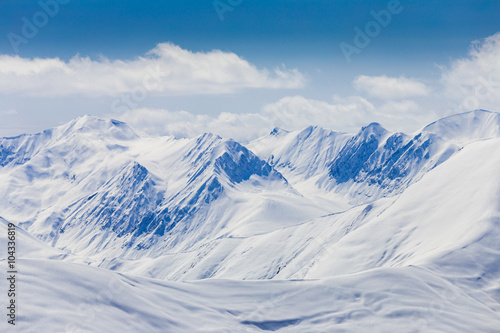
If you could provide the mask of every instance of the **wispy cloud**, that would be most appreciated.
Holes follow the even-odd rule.
[[[429,88],[425,85],[417,80],[403,77],[389,77],[384,75],[380,76],[370,76],[360,75],[353,82],[354,87],[361,92],[367,93],[369,96],[381,99],[402,99],[425,96],[429,94]]]
[[[473,42],[471,48],[467,57],[452,62],[450,66],[443,69],[441,81],[444,90],[442,96],[446,98],[454,105],[453,110],[459,112],[480,108],[489,109],[500,111],[500,32],[483,40]]]
[[[153,135],[170,135],[178,138],[191,137],[207,132],[217,134],[223,137],[229,137],[242,142],[247,142],[255,138],[269,133],[275,126],[289,130],[302,129],[310,125],[317,125],[337,131],[352,132],[357,132],[359,128],[375,121],[380,122],[388,128],[393,130],[410,131],[416,130],[418,126],[424,125],[426,120],[421,121],[407,113],[416,106],[410,101],[392,102],[381,106],[380,111],[371,102],[359,96],[354,96],[343,98],[336,96],[329,102],[310,99],[298,95],[285,97],[273,103],[266,105],[259,113],[235,113],[223,112],[216,116],[205,114],[196,114],[185,111],[174,111],[144,108],[129,110],[118,115],[114,114],[110,116],[126,122],[140,132]]]
[[[123,93],[133,93],[138,87],[147,89],[151,94],[168,95],[213,94],[233,93],[245,88],[292,89],[304,87],[306,79],[297,69],[277,68],[273,70],[260,69],[246,60],[233,53],[216,50],[208,52],[192,52],[170,43],[162,43],[142,57],[130,61],[102,58],[98,60],[77,56],[66,62],[58,58],[40,59],[41,58],[29,59],[16,56],[0,55],[0,93],[33,96],[60,96],[78,94],[93,96],[116,96]]]
[[[147,135],[173,136],[177,138],[184,138],[193,137],[208,132],[243,142],[249,141],[254,138],[263,135],[267,133],[269,129],[269,120],[263,115],[256,113],[248,113],[240,114],[224,112],[216,116],[205,114],[196,114],[185,111],[173,111],[162,109],[141,108],[127,111],[119,115],[112,115],[110,117],[124,121],[140,133]]]
[[[358,126],[367,121],[375,113],[375,108],[373,104],[364,98],[357,96],[342,98],[338,96],[334,96],[331,102],[309,99],[302,96],[288,96],[281,99],[264,107],[262,113],[268,118],[273,120],[276,126],[288,129],[300,129],[310,125],[319,125],[328,128],[345,131],[357,130]]]

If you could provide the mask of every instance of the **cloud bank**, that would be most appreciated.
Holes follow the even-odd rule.
[[[467,57],[455,61],[447,68],[443,68],[441,83],[443,86],[443,95],[449,102],[453,112],[464,112],[469,110],[481,108],[496,111],[500,111],[500,32],[481,41],[474,41]]]
[[[364,98],[357,96],[343,98],[336,96],[329,102],[310,99],[298,95],[285,97],[273,103],[267,105],[258,113],[232,113],[224,112],[216,116],[204,114],[195,114],[185,111],[173,111],[158,109],[141,108],[127,111],[119,115],[109,115],[127,123],[144,134],[155,135],[169,135],[177,138],[192,137],[209,132],[245,143],[259,137],[267,134],[275,127],[283,128],[289,130],[300,130],[310,125],[317,125],[329,129],[346,132],[356,132],[363,126],[376,121],[393,130],[414,130],[414,124],[410,121],[411,127],[407,126],[410,119],[420,123],[425,123],[408,114],[408,108],[414,107],[413,103],[405,101],[386,106],[387,110],[380,113],[373,104]]]
[[[132,93],[144,90],[152,94],[165,95],[217,94],[232,93],[247,88],[282,89],[294,89],[304,87],[306,79],[297,69],[278,68],[272,71],[259,68],[235,54],[218,50],[207,52],[192,52],[170,43],[157,44],[159,45],[144,56],[128,61],[103,59],[97,60],[76,56],[67,62],[63,61],[58,58],[40,59],[41,58],[30,59],[7,55],[0,55],[0,93],[33,96],[62,96],[76,94],[91,96],[116,96],[123,93]]]
[[[140,131],[155,135],[172,135],[176,137],[192,137],[206,132],[210,132],[245,142],[268,133],[275,127],[298,131],[309,125],[317,125],[339,131],[353,132],[373,121],[379,122],[389,130],[411,132],[440,117],[479,108],[500,111],[500,32],[481,41],[474,42],[466,57],[452,61],[448,67],[441,67],[441,78],[426,84],[417,78],[378,76],[358,76],[351,82],[358,95],[348,97],[336,96],[326,101],[309,98],[303,95],[285,96],[252,113],[237,113],[223,112],[217,115],[175,110],[129,107],[119,109],[111,107],[114,113],[107,116],[125,121]],[[246,88],[301,88],[305,83],[303,75],[296,70],[281,69],[273,72],[258,68],[234,54],[218,51],[192,53],[172,44],[161,44],[145,56],[129,61],[102,59],[98,61],[77,57],[67,62],[56,59],[27,59],[0,55],[0,93],[13,93],[44,96],[72,94],[76,92],[91,95],[114,95],[133,92],[138,86],[153,94],[208,94],[229,93]],[[0,113],[1,117],[13,116]]]
[[[354,87],[359,91],[366,93],[370,96],[381,99],[402,99],[414,97],[419,97],[428,95],[430,91],[428,87],[422,83],[416,80],[403,77],[389,77],[384,75],[382,76],[370,76],[360,75],[353,82]]]

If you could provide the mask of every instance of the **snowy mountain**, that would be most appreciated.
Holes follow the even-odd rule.
[[[420,132],[410,135],[402,133],[390,133],[377,123],[372,123],[353,135],[337,133],[318,128],[309,128],[303,131],[293,132],[273,131],[270,135],[251,142],[248,147],[278,170],[296,187],[306,193],[326,193],[326,197],[332,197],[335,193],[348,200],[352,204],[368,203],[377,199],[401,193],[408,185],[417,181],[427,172],[445,161],[461,148],[454,140],[444,139],[439,131],[432,131],[432,127],[427,127]],[[493,137],[494,132],[489,117],[483,117],[481,124],[489,127],[485,132],[486,136]],[[448,122],[448,118],[441,121]],[[474,111],[475,114],[482,111]]]
[[[145,255],[155,257],[176,247],[185,251],[199,244],[200,240],[219,236],[232,226],[225,214],[230,206],[243,211],[247,205],[254,211],[275,209],[267,206],[275,200],[281,201],[280,196],[290,197],[286,224],[301,221],[326,211],[296,193],[279,173],[247,149],[236,142],[208,134],[187,140],[176,140],[172,138],[139,138],[127,125],[115,121],[103,120],[87,116],[55,129],[38,134],[2,139],[0,143],[3,158],[0,178],[5,185],[0,190],[0,195],[8,200],[0,203],[0,208],[7,219],[17,221],[32,234],[55,247],[84,255],[97,255],[104,257],[137,258]],[[271,191],[279,199],[261,199],[264,191]],[[248,215],[233,223],[248,222],[245,228],[249,228],[252,217]],[[294,200],[311,207],[292,208]],[[256,197],[253,201],[244,196]],[[258,220],[261,225],[267,222]]]
[[[464,145],[476,141],[494,138],[500,136],[500,113],[483,110],[476,110],[474,111],[460,114],[447,117],[439,120],[425,127],[422,131],[436,134],[448,142],[455,142],[460,145]]]
[[[87,116],[39,134],[0,139],[0,246],[6,247],[6,224],[13,221],[17,227],[23,285],[22,303],[31,324],[23,327],[24,332],[41,332],[40,327],[50,327],[50,331],[87,331],[260,332],[273,330],[287,332],[371,331],[378,332],[497,332],[500,325],[500,159],[499,113],[480,110],[444,118],[412,134],[390,133],[379,124],[373,123],[350,135],[315,127],[293,132],[277,129],[245,146],[234,141],[209,134],[190,139],[139,136],[124,123]],[[92,320],[75,322],[75,307],[88,313]],[[67,315],[57,317],[43,309],[36,299]]]
[[[311,126],[301,131],[289,132],[276,128],[268,135],[251,142],[248,146],[251,150],[266,158],[275,168],[286,170],[286,173],[294,178],[300,177],[304,179],[310,178],[323,173],[328,167],[331,162],[352,135],[335,132],[318,127]]]
[[[411,136],[400,133],[390,134],[378,124],[372,124],[363,129],[346,144],[330,165],[329,175],[336,183],[328,184],[329,188],[333,188],[337,191],[347,193],[358,202],[364,202],[382,197],[401,193],[408,185],[417,181],[427,172],[446,160],[457,151],[458,147],[445,141],[437,135],[422,133]]]
[[[322,183],[329,183],[331,179],[328,175],[328,171],[332,162],[346,143],[354,135],[331,131],[323,128],[310,126],[303,130],[291,132],[276,128],[268,135],[250,142],[247,147],[285,176],[289,183],[302,194],[308,197],[313,198],[321,204],[337,207],[335,211],[341,211],[349,208],[348,199],[343,196],[337,196],[325,189]]]

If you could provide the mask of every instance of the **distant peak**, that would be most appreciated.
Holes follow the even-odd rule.
[[[367,126],[363,127],[360,132],[366,136],[373,134],[376,136],[381,136],[387,133],[388,132],[383,126],[376,122],[373,122]]]
[[[73,124],[73,125],[77,124],[81,125],[96,124],[100,123],[117,126],[128,126],[126,123],[115,119],[102,118],[95,116],[90,115],[86,115],[80,116],[74,119],[67,123],[67,125]]]
[[[448,141],[454,142],[458,144],[465,144],[479,140],[492,138],[500,136],[500,113],[480,109],[472,111],[451,115],[438,120],[428,125],[422,129],[422,132],[426,132],[433,133]]]
[[[477,109],[469,111],[446,116],[428,125],[429,126],[438,122],[448,119],[469,118],[477,116],[481,117],[482,116],[496,115],[500,115],[498,112],[495,112],[482,109]]]
[[[380,123],[376,122],[373,122],[371,123],[367,126],[363,127],[363,129],[368,129],[373,128],[380,129],[384,129]]]
[[[57,129],[63,136],[72,132],[99,132],[121,140],[130,140],[138,137],[136,133],[125,123],[114,119],[104,119],[89,115],[85,115],[74,119],[66,124],[59,127]]]
[[[429,128],[433,127],[437,124],[446,123],[451,121],[454,122],[467,119],[481,118],[486,117],[492,117],[490,116],[496,117],[500,116],[500,113],[486,110],[482,109],[478,109],[474,110],[450,115],[433,122],[425,127],[424,131]]]
[[[85,127],[90,126],[96,126],[97,124],[107,122],[104,119],[89,115],[84,115],[79,117],[78,117],[67,123],[66,126],[68,126],[76,129]]]
[[[222,140],[222,137],[216,134],[210,133],[211,132],[208,132],[201,134],[194,138],[198,141],[196,142],[214,141],[218,141]]]
[[[128,125],[124,122],[113,119],[110,120],[110,121],[113,125],[117,126],[121,126]]]
[[[85,115],[80,116],[76,118],[75,117],[75,121],[105,121],[105,119],[95,116],[87,114]]]
[[[302,131],[305,132],[312,132],[319,128],[318,126],[312,126],[312,125],[307,127]]]
[[[270,135],[277,136],[279,136],[283,134],[289,133],[289,132],[283,129],[276,127],[270,132]]]
[[[477,109],[469,112],[480,113],[487,113],[491,114],[492,113],[497,113],[495,112],[483,109]]]

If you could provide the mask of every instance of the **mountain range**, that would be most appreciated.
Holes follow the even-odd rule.
[[[9,222],[18,225],[21,270],[23,321],[31,323],[22,331],[39,333],[41,325],[51,325],[51,331],[246,332],[278,331],[283,332],[497,332],[500,325],[500,132],[500,113],[477,110],[443,118],[414,133],[392,133],[377,123],[368,124],[357,133],[341,133],[315,126],[294,132],[276,128],[267,135],[245,144],[207,133],[194,138],[153,137],[141,136],[123,122],[86,116],[41,133],[0,139],[0,225],[4,230]],[[91,312],[91,320],[70,321],[75,315],[61,316],[40,306],[37,300],[63,312]],[[3,249],[7,242],[5,229],[0,237]]]

